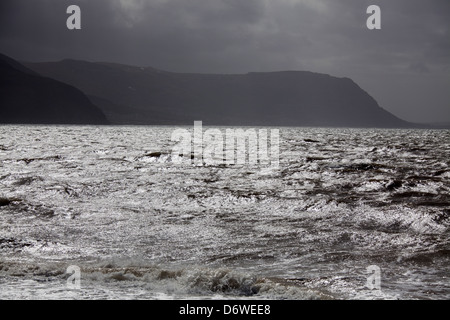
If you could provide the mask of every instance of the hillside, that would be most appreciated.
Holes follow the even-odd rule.
[[[108,122],[105,116],[99,108],[94,105],[80,90],[69,85],[40,75],[8,57],[0,54],[0,123],[15,124],[107,124]]]
[[[350,79],[303,71],[294,71],[224,75],[218,74],[193,74],[166,72],[152,68],[144,68],[108,63],[95,63],[72,60],[64,60],[59,62],[39,63],[26,63],[27,67],[41,74],[69,84],[83,91],[98,105],[113,123],[124,124],[192,124],[194,120],[202,120],[209,125],[278,125],[301,126],[391,127],[407,127],[412,125],[396,117],[380,107],[371,96]]]

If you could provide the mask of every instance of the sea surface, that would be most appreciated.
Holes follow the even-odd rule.
[[[279,166],[260,164],[235,165],[192,163],[190,156],[174,162],[171,135],[176,128],[167,126],[0,126],[0,299],[444,299],[450,298],[450,130],[402,130],[311,128],[280,128]],[[67,272],[69,265],[80,269],[79,276]]]

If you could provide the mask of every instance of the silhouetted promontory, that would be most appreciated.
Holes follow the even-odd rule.
[[[8,57],[0,54],[0,123],[15,124],[107,124],[109,123],[102,111],[91,102],[80,90],[69,85],[40,75]]]
[[[315,126],[382,127],[409,127],[413,125],[398,118],[380,107],[374,99],[349,78],[338,78],[324,74],[302,71],[293,71],[239,74],[193,74],[168,72],[151,68],[136,67],[110,63],[96,63],[73,60],[64,60],[59,62],[39,63],[27,63],[26,66],[41,74],[69,84],[78,88],[88,95],[93,102],[102,109],[112,123],[123,124],[192,124],[194,120],[201,120],[207,125],[268,125]]]

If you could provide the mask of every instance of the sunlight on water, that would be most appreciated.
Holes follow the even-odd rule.
[[[171,154],[174,143],[170,140],[174,127],[0,126],[0,299],[30,298],[117,299],[223,299],[233,298],[308,299],[449,299],[450,132],[443,130],[400,130],[280,128],[280,164],[277,168],[261,165],[193,165],[189,157],[175,164]],[[81,290],[68,290],[66,268],[72,264],[81,267]],[[381,270],[381,290],[368,290],[366,267],[376,264]]]

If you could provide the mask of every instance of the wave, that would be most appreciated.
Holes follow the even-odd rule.
[[[108,289],[120,292],[129,297],[161,298],[166,299],[192,298],[241,299],[313,300],[322,299],[336,299],[329,293],[300,286],[300,282],[289,279],[261,277],[247,272],[223,268],[215,268],[196,266],[192,266],[180,268],[167,268],[157,265],[131,264],[127,262],[115,262],[104,262],[80,266],[81,274],[80,280],[81,282],[80,293],[86,294],[91,291],[91,296],[96,296],[96,292]],[[8,281],[17,285],[18,277],[22,281],[46,282],[50,291],[63,288],[71,274],[66,273],[67,264],[60,263],[41,265],[0,262],[0,274],[4,276],[15,277],[16,281]],[[74,293],[67,290],[68,295]]]

